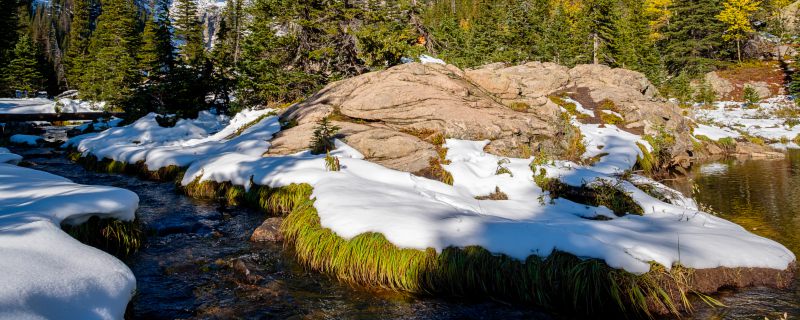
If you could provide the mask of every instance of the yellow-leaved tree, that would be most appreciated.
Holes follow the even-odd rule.
[[[673,0],[645,0],[644,7],[644,13],[648,20],[650,28],[650,37],[654,40],[659,40],[663,38],[661,31],[664,27],[668,25],[672,14],[671,10],[669,9],[672,4]]]
[[[718,14],[717,19],[728,25],[723,36],[724,41],[736,41],[737,47],[738,62],[742,62],[741,51],[741,41],[746,38],[748,34],[754,32],[750,19],[759,8],[762,2],[754,0],[727,0],[723,1],[724,9]]]

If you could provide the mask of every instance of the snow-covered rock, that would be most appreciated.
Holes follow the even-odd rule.
[[[16,135],[12,135],[9,139],[9,142],[16,144],[32,146],[36,146],[39,142],[43,140],[40,136],[31,135],[15,134]]]
[[[105,102],[96,103],[66,98],[55,101],[42,98],[30,98],[22,99],[0,98],[0,114],[23,114],[46,113],[75,113],[98,112],[104,112]]]

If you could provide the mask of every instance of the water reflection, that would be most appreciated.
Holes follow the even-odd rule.
[[[753,160],[745,161],[729,160],[711,164],[695,166],[688,177],[666,182],[670,185],[686,194],[691,194],[705,208],[712,210],[721,217],[732,221],[757,234],[777,241],[793,251],[796,255],[800,255],[800,176],[800,151],[794,150],[789,152],[788,157],[782,160]],[[786,311],[792,319],[800,316],[800,285],[796,280],[791,290],[787,291],[760,288],[737,293],[728,292],[721,295],[721,299],[729,308],[714,310],[704,308],[697,313],[696,318],[743,319],[762,319],[766,316],[773,320]]]

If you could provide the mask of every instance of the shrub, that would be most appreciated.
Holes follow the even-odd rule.
[[[753,87],[749,86],[745,86],[743,96],[743,101],[744,99],[746,107],[751,107],[761,101],[761,98],[758,93]]]
[[[674,136],[669,133],[661,126],[655,136],[650,135],[646,135],[642,138],[649,143],[652,148],[652,152],[647,152],[646,148],[640,145],[640,148],[645,155],[641,158],[639,158],[639,168],[649,174],[656,173],[669,168],[672,157],[672,149],[676,142]]]
[[[730,137],[724,137],[726,138],[722,138],[717,141],[718,145],[727,151],[731,151],[731,150],[735,149],[736,144],[736,140]]]
[[[698,87],[694,97],[694,101],[701,103],[705,106],[711,106],[717,99],[716,93],[712,87],[704,79]]]
[[[509,199],[507,195],[508,194],[506,194],[500,190],[500,188],[496,186],[495,192],[492,193],[486,196],[478,196],[474,198],[477,200],[489,200],[500,201],[507,200]]]
[[[506,158],[503,159],[499,160],[497,164],[496,175],[507,174],[513,177],[513,173],[506,167],[504,166],[510,163],[510,160]]]
[[[313,136],[310,148],[313,154],[324,154],[336,148],[333,140],[336,134],[340,129],[339,127],[331,124],[328,118],[323,118],[318,121],[313,133]]]

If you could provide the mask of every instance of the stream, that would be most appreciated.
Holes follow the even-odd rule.
[[[141,199],[137,214],[147,235],[145,243],[138,253],[124,260],[131,268],[137,279],[137,293],[128,307],[126,319],[240,318],[257,319],[341,318],[352,319],[561,319],[562,315],[491,301],[461,301],[457,299],[422,298],[387,292],[375,292],[345,285],[318,273],[305,271],[279,244],[256,244],[248,241],[252,232],[265,218],[264,213],[244,208],[222,206],[216,202],[196,200],[179,194],[172,183],[144,181],[132,176],[91,172],[67,160],[61,152],[50,149],[16,149],[33,168],[60,175],[82,184],[108,185],[133,190]],[[731,161],[695,166],[688,177],[666,182],[686,194],[694,193],[699,202],[714,209],[721,217],[734,221],[755,233],[778,241],[800,255],[800,156],[800,152],[792,150],[786,160]],[[786,311],[791,320],[800,316],[800,281],[796,281],[789,290],[759,288],[723,292],[717,297],[727,308],[698,307],[692,319],[777,319]]]

